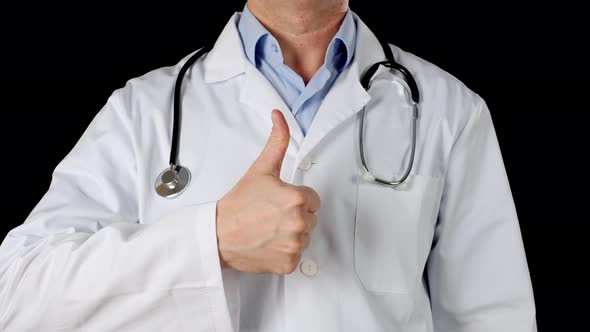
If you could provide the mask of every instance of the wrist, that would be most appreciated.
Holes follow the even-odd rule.
[[[217,243],[218,253],[220,264],[222,269],[225,268],[230,268],[230,266],[226,260],[226,256],[222,249],[225,243],[222,238],[224,233],[220,230],[224,227],[220,227],[225,223],[222,221],[222,215],[220,206],[221,204],[221,200],[219,200],[216,205],[216,231]]]

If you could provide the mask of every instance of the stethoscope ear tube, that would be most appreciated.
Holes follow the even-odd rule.
[[[416,81],[414,80],[413,76],[408,70],[408,69],[396,62],[391,62],[384,65],[397,70],[403,75],[405,80],[409,87],[412,101],[416,104],[419,104],[420,100],[420,96]]]
[[[413,76],[406,67],[396,62],[389,44],[381,39],[379,39],[379,43],[380,43],[385,54],[387,61],[382,62],[378,63],[377,67],[382,64],[390,68],[396,69],[403,75],[403,79],[405,80],[409,87],[412,101],[416,104],[420,104],[420,95],[418,87],[416,82]],[[367,80],[369,81],[377,69],[378,68],[374,68],[373,71]],[[376,65],[372,65],[370,69],[371,69]]]
[[[400,72],[403,76],[404,81],[406,82],[410,90],[410,98],[415,104],[419,104],[420,100],[420,96],[416,82],[410,72],[403,66],[396,62],[392,62],[388,60],[378,62],[369,67],[361,79],[361,84],[364,89],[367,90],[369,89],[371,80],[374,75],[380,66],[382,65],[391,69],[394,69]]]

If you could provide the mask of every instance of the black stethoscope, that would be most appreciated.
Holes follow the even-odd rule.
[[[155,190],[157,194],[165,198],[174,198],[181,194],[187,187],[191,179],[191,174],[189,169],[178,164],[178,152],[180,136],[181,114],[181,88],[184,76],[190,67],[204,54],[211,50],[211,45],[202,48],[189,58],[181,68],[177,76],[174,88],[173,113],[173,127],[169,166],[158,175],[155,182]],[[408,87],[413,108],[412,123],[412,143],[410,149],[410,158],[405,172],[399,179],[390,181],[381,179],[372,175],[366,163],[363,141],[363,125],[365,114],[365,107],[361,111],[359,137],[360,152],[361,162],[365,172],[364,179],[386,186],[396,187],[406,180],[413,166],[416,144],[416,131],[420,98],[417,84],[410,72],[403,66],[395,61],[389,45],[380,41],[382,47],[386,56],[387,60],[375,63],[361,76],[361,84],[367,92],[370,87],[372,77],[381,65],[387,67],[390,71],[397,70],[402,76]]]

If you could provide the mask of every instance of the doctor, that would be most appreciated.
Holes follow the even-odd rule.
[[[249,0],[243,11],[232,16],[210,52],[198,59],[187,72],[182,87],[182,116],[178,159],[193,175],[185,191],[174,198],[163,198],[154,191],[154,180],[168,164],[173,126],[172,106],[175,78],[188,56],[176,66],[161,68],[129,81],[126,86],[114,92],[70,153],[55,170],[50,188],[23,224],[8,233],[0,248],[0,331],[375,331],[536,332],[534,301],[518,221],[489,110],[484,101],[455,78],[435,66],[390,44],[394,56],[415,78],[421,97],[413,166],[402,186],[383,186],[365,175],[359,152],[359,123],[364,109],[364,149],[366,161],[374,175],[385,178],[400,177],[410,158],[412,110],[405,81],[397,77],[379,81],[367,92],[359,81],[370,66],[386,56],[377,38],[343,0]]]

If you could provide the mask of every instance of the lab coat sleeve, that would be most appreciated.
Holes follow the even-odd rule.
[[[139,223],[135,143],[130,112],[120,100],[120,93],[116,91],[94,119],[74,148],[56,168],[48,191],[23,224],[9,232],[0,247],[0,331],[7,331],[190,331],[230,331],[218,254],[215,225],[216,201],[185,207],[149,225]]]
[[[427,267],[434,325],[434,331],[441,332],[533,332],[537,330],[534,298],[518,220],[500,150],[490,113],[484,101],[480,99],[481,104],[474,111],[457,137],[450,153],[444,191],[432,248]]]

